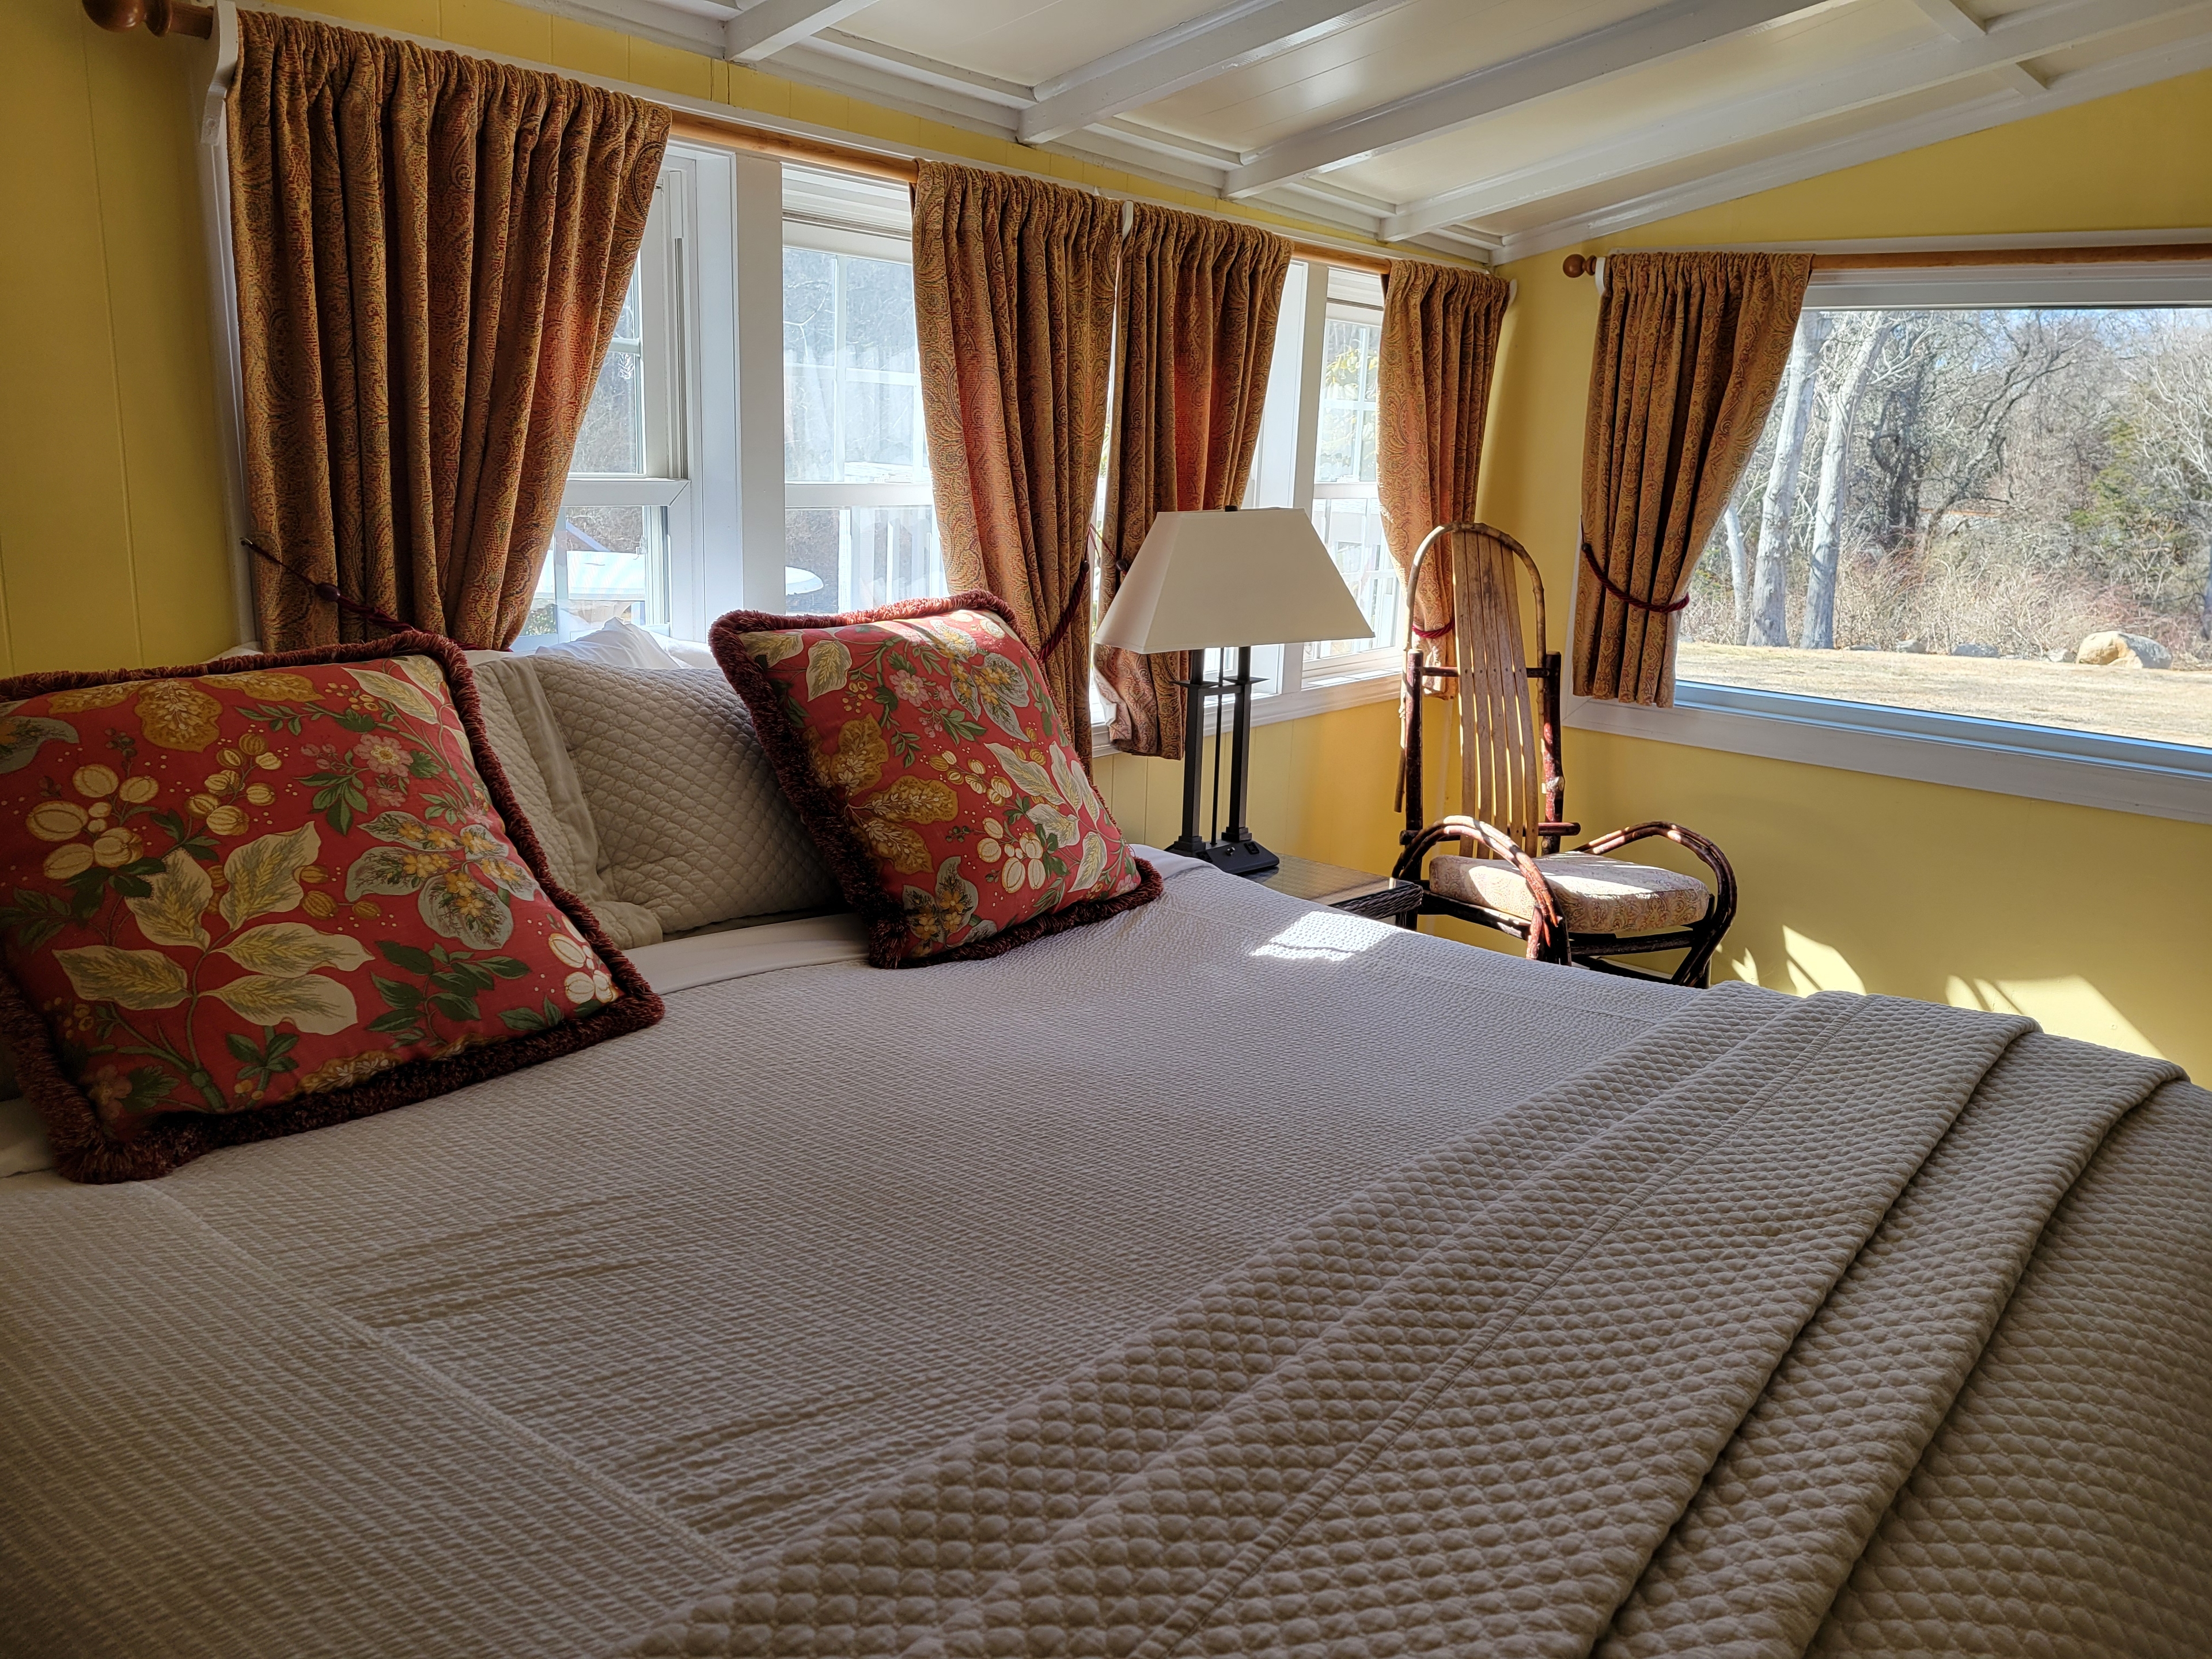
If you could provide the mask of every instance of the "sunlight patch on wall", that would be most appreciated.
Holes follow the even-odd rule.
[[[1820,991],[1844,991],[1863,994],[1865,984],[1840,951],[1785,927],[1783,931],[1790,988],[1796,995],[1808,996]]]
[[[2036,1020],[2046,1032],[2163,1059],[2164,1055],[2101,993],[2079,975],[2040,980],[1992,981],[1950,976],[1946,983],[1946,1000],[1954,1006],[2022,1014]]]

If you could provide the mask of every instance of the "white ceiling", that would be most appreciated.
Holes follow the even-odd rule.
[[[1516,257],[2212,65],[2212,0],[538,0],[878,103],[1395,240],[1466,254]]]

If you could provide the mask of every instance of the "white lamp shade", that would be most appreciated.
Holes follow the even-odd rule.
[[[1095,635],[1100,644],[1150,653],[1228,647],[1367,637],[1373,632],[1307,515],[1290,507],[1159,514]]]

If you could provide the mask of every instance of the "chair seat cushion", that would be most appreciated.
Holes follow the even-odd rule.
[[[1626,935],[1659,932],[1694,924],[1706,915],[1712,896],[1701,880],[1668,870],[1579,852],[1565,852],[1534,860],[1558,902],[1570,933]],[[1430,862],[1430,885],[1437,895],[1493,909],[1524,921],[1533,917],[1533,906],[1527,884],[1512,866],[1500,860],[1439,854]]]

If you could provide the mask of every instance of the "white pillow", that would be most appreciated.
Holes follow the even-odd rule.
[[[661,641],[666,651],[680,665],[720,672],[720,665],[709,646],[705,643],[675,640]]]
[[[530,655],[558,656],[617,668],[668,670],[688,665],[670,654],[658,636],[619,617],[607,623],[595,631],[569,641],[539,647]]]
[[[0,1178],[52,1168],[54,1163],[42,1121],[28,1099],[16,1098],[0,1101]]]
[[[553,878],[590,908],[617,948],[631,950],[660,942],[661,927],[651,911],[621,901],[605,880],[597,828],[557,723],[540,687],[532,657],[470,652],[485,734],[524,815],[535,831]]]
[[[686,669],[659,672],[617,668],[540,652],[530,663],[562,738],[598,836],[599,874],[615,899],[651,911],[665,935],[758,916],[837,908],[841,894],[785,798],[755,733],[750,713],[720,672]]]

